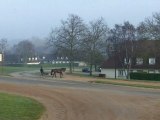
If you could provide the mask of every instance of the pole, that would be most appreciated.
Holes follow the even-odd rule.
[[[115,80],[117,77],[116,75],[117,71],[116,73],[117,68],[116,61],[116,50],[114,56],[115,69]]]
[[[114,41],[114,57],[115,69],[115,79],[117,79],[117,63],[116,60],[117,62],[116,57],[117,50],[116,46],[117,48],[116,43],[116,38]]]

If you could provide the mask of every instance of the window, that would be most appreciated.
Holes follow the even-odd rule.
[[[149,65],[155,65],[155,58],[149,58]]]
[[[131,59],[124,58],[124,64],[126,65],[131,63]]]
[[[136,64],[138,65],[142,65],[143,63],[143,58],[136,58]]]

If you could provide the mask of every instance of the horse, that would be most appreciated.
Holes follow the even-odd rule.
[[[59,73],[60,74],[60,78],[62,78],[63,74],[63,71],[64,73],[66,69],[62,68],[58,69],[51,69],[51,72],[52,78],[55,77],[56,77],[56,73]]]

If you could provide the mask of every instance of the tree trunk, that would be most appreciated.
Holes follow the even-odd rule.
[[[92,64],[90,64],[90,76],[92,76]]]
[[[95,72],[97,69],[97,65],[95,63]]]
[[[70,61],[69,65],[70,73],[72,73],[72,61]]]

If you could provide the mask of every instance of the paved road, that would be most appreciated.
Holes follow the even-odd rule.
[[[46,85],[50,87],[68,88],[85,89],[105,90],[124,93],[129,94],[133,94],[149,96],[160,96],[160,90],[152,89],[146,88],[148,89],[143,88],[131,87],[117,85],[105,84],[101,84],[86,82],[75,81],[67,80],[60,80],[49,78],[43,78],[37,75],[32,74],[32,70],[31,72],[26,72],[14,73],[17,75],[12,75],[15,77],[0,77],[0,82],[14,83],[18,84],[35,85]]]

